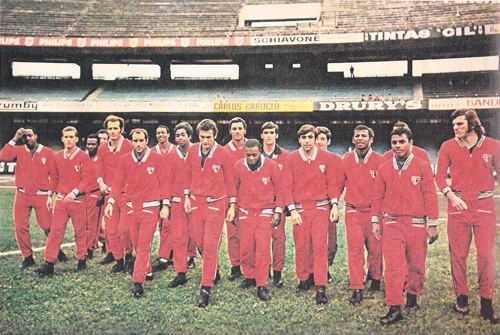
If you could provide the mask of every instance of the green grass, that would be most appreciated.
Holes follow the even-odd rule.
[[[420,309],[406,315],[406,319],[395,325],[383,328],[377,320],[387,312],[383,293],[367,293],[361,306],[351,307],[347,300],[350,295],[347,268],[345,237],[343,218],[338,226],[339,250],[331,271],[334,281],[327,289],[329,304],[325,306],[316,306],[314,290],[299,294],[295,292],[297,281],[294,269],[293,241],[290,223],[287,223],[287,255],[284,273],[285,285],[281,290],[268,285],[273,300],[265,304],[256,298],[255,289],[239,290],[240,281],[232,282],[226,280],[230,267],[226,251],[225,237],[220,253],[222,281],[213,290],[210,305],[205,309],[197,308],[195,303],[199,290],[201,262],[198,257],[196,267],[188,272],[189,283],[176,289],[167,289],[167,285],[175,275],[172,269],[155,275],[154,281],[145,283],[145,298],[135,300],[131,295],[132,281],[129,275],[109,275],[110,266],[102,266],[97,263],[105,256],[97,252],[97,257],[89,261],[87,270],[80,273],[72,272],[76,262],[73,252],[66,248],[70,261],[65,264],[57,264],[53,278],[39,278],[31,269],[21,272],[17,267],[21,261],[21,255],[0,256],[0,334],[182,334],[437,334],[500,334],[500,325],[491,325],[479,318],[479,303],[477,279],[475,272],[475,251],[473,247],[469,259],[470,315],[463,317],[454,313],[451,308],[455,300],[451,282],[445,222],[442,216],[439,240],[429,248],[427,263],[427,277],[424,290],[419,297]],[[0,228],[0,251],[17,250],[12,223],[12,191],[0,190],[0,213],[3,219]],[[31,230],[37,246],[44,244],[43,231],[33,223]],[[500,243],[497,237],[495,248],[497,264],[500,259]],[[44,252],[35,252],[38,265],[42,262]],[[499,295],[495,293],[494,305],[500,313]],[[500,273],[497,269],[495,278],[496,286],[500,289]],[[72,229],[70,224],[65,239],[71,241]],[[158,242],[156,237],[152,250],[155,256]]]

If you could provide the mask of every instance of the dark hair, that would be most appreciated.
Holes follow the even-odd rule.
[[[98,135],[96,134],[90,134],[87,136],[87,140],[90,139],[94,139],[99,140]]]
[[[331,140],[331,134],[330,130],[326,127],[322,126],[317,126],[314,131],[315,133],[315,137],[316,137],[321,134],[325,134],[328,140]]]
[[[404,134],[406,134],[408,141],[411,141],[413,137],[412,132],[409,128],[403,127],[399,127],[395,128],[391,131],[390,136],[391,137],[394,135],[398,135],[400,136]]]
[[[398,128],[405,128],[410,129],[407,123],[400,121],[399,121],[394,124],[393,129]]]
[[[279,126],[273,122],[271,121],[267,122],[265,122],[261,127],[261,133],[266,129],[274,129],[276,134],[280,133],[279,132]]]
[[[196,128],[197,132],[201,131],[199,130],[207,131],[212,130],[214,137],[216,137],[218,133],[217,125],[216,124],[213,120],[209,119],[202,119],[198,124]]]
[[[245,143],[245,148],[249,148],[258,147],[260,152],[260,142],[256,139],[248,139]]]
[[[451,119],[453,120],[458,117],[464,115],[468,123],[468,132],[475,131],[478,136],[481,136],[485,134],[485,130],[483,126],[482,126],[479,118],[475,110],[471,109],[459,109],[454,111],[451,115]]]
[[[104,133],[104,134],[108,135],[107,130],[105,129],[100,129],[97,133],[97,135]]]
[[[246,122],[241,118],[240,117],[236,117],[232,119],[231,119],[229,123],[229,128],[230,130],[233,123],[240,123],[240,122],[242,123],[245,130],[246,130],[247,126]]]
[[[161,128],[165,128],[168,135],[169,133],[170,135],[170,131],[168,127],[164,125],[158,125],[156,129]]]
[[[130,131],[130,138],[132,139],[133,134],[137,133],[141,133],[145,135],[145,140],[148,140],[149,136],[148,137],[148,133],[145,129],[141,128],[135,128]]]
[[[120,128],[124,128],[124,119],[120,117],[114,115],[110,115],[104,120],[103,125],[106,130],[109,122],[119,122]]]
[[[32,130],[33,134],[36,135],[37,135],[37,133],[35,129],[36,128],[34,128],[30,126],[25,126],[24,129],[27,129]]]
[[[174,135],[178,129],[184,129],[189,137],[191,137],[193,132],[193,129],[189,123],[185,122],[181,122],[175,126],[174,131]]]
[[[354,132],[359,131],[368,131],[369,137],[369,138],[373,138],[374,137],[374,133],[372,129],[371,128],[366,126],[367,125],[359,125],[355,127]]]
[[[301,126],[297,133],[298,137],[299,137],[306,134],[313,131],[315,139],[316,137],[315,127],[314,126],[309,124],[304,124],[306,125]]]

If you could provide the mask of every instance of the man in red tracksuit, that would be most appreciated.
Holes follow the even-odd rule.
[[[256,139],[250,139],[245,144],[245,152],[246,158],[237,161],[234,167],[235,184],[237,192],[238,220],[239,218],[241,267],[246,278],[242,284],[241,288],[249,288],[257,285],[257,295],[261,301],[267,301],[271,299],[266,288],[268,273],[268,265],[270,261],[270,246],[272,230],[280,224],[283,209],[282,182],[281,172],[277,164],[261,155],[260,144]]]
[[[171,223],[169,219],[164,220],[160,220],[159,228],[160,232],[160,238],[158,250],[158,258],[153,262],[152,267],[153,272],[162,271],[166,270],[169,266],[173,264],[172,258],[173,250],[173,246],[171,232]],[[164,156],[166,159],[170,152],[174,151],[176,146],[172,144],[168,141],[170,133],[168,126],[159,125],[156,130],[156,138],[158,143],[152,150],[159,154]]]
[[[350,282],[350,288],[353,292],[349,302],[354,305],[360,303],[363,299],[363,293],[365,273],[365,259],[364,255],[365,245],[368,253],[367,262],[369,277],[372,281],[369,291],[380,291],[380,281],[382,274],[382,245],[372,234],[371,210],[371,192],[379,165],[386,160],[383,156],[375,152],[371,147],[374,136],[373,130],[365,125],[360,125],[355,128],[352,140],[355,150],[349,152],[344,155],[339,173],[338,192],[333,196],[339,199],[343,188],[345,188],[345,219],[348,255],[348,266]]]
[[[333,198],[335,187],[335,178],[337,167],[332,160],[331,155],[315,146],[315,128],[311,125],[303,125],[298,132],[299,143],[301,147],[288,155],[283,172],[285,177],[284,190],[285,203],[290,211],[295,243],[295,254],[296,272],[300,283],[297,289],[301,291],[309,290],[313,275],[316,288],[316,304],[326,304],[328,300],[326,294],[328,262],[327,256],[328,238],[328,221],[338,220],[338,207],[336,211],[331,207],[338,206],[338,200]],[[310,251],[312,247],[313,259],[310,259]]]
[[[496,229],[496,211],[493,195],[495,184],[493,170],[500,174],[500,142],[485,136],[483,127],[475,111],[471,109],[462,109],[454,111],[451,116],[455,137],[443,143],[439,151],[436,178],[436,184],[448,200],[448,234],[453,282],[457,300],[454,310],[462,315],[469,314],[467,276],[467,262],[471,241],[473,235],[477,252],[477,267],[479,287],[479,293],[481,300],[481,317],[495,324],[499,322],[499,316],[493,311],[492,300],[494,290],[495,264],[493,252]],[[448,172],[451,178],[451,183],[447,182]]]
[[[406,301],[406,309],[417,308],[417,296],[423,289],[425,277],[425,266],[427,250],[427,237],[431,245],[438,237],[437,225],[438,211],[438,200],[433,177],[432,169],[429,163],[413,155],[411,151],[412,141],[412,132],[407,128],[395,128],[391,133],[391,144],[394,154],[393,160],[382,162],[377,172],[371,198],[372,232],[377,240],[382,239],[382,251],[386,268],[384,276],[385,282],[386,304],[389,308],[389,312],[380,321],[382,325],[390,325],[403,319],[400,305],[404,303],[402,295],[403,289],[407,292]],[[383,224],[382,231],[379,224]]]
[[[57,196],[54,206],[51,229],[46,242],[45,259],[45,263],[34,271],[41,276],[52,275],[54,271],[54,263],[57,258],[65,233],[68,221],[71,219],[74,230],[74,238],[76,246],[76,255],[78,263],[74,271],[80,271],[86,269],[87,241],[87,231],[86,192],[88,192],[91,183],[90,164],[90,159],[88,155],[76,146],[78,139],[78,133],[75,127],[69,126],[62,130],[62,141],[65,148],[56,154],[56,173],[54,183]]]
[[[205,118],[196,126],[200,142],[191,146],[186,157],[187,183],[185,189],[185,199],[184,210],[190,215],[190,219],[194,228],[195,241],[203,260],[202,267],[201,290],[197,301],[197,305],[204,308],[208,305],[211,287],[221,279],[218,270],[218,256],[222,235],[224,220],[230,223],[234,220],[235,214],[236,193],[233,176],[233,166],[231,162],[229,153],[215,141],[218,132],[215,122]]]
[[[429,155],[427,151],[415,145],[412,145],[411,150],[411,151],[414,155],[415,156],[429,163],[431,163]],[[402,127],[405,128],[410,129],[408,125],[404,122],[399,121],[394,124],[393,129]],[[393,158],[394,154],[393,150],[391,149],[386,152],[382,155],[388,160]]]
[[[55,188],[54,184],[56,171],[55,162],[55,155],[52,150],[37,142],[37,134],[35,129],[30,127],[18,129],[13,139],[6,144],[0,152],[0,160],[5,161],[12,161],[16,160],[15,177],[15,185],[17,189],[14,202],[14,223],[16,239],[24,259],[19,268],[23,270],[26,268],[34,265],[33,252],[31,245],[29,229],[31,210],[35,208],[36,220],[37,224],[43,229],[47,236],[50,230],[52,214],[51,209],[52,204],[51,197]],[[68,259],[61,249],[58,257],[59,261],[65,261]],[[22,139],[25,145],[21,146],[16,146],[16,142]]]
[[[233,165],[240,159],[245,157],[244,148],[245,143],[247,140],[244,136],[246,132],[246,123],[241,117],[236,117],[231,119],[229,125],[229,132],[231,136],[231,141],[225,145],[225,149],[230,153],[230,161]],[[239,227],[236,218],[233,223],[226,223],[227,233],[228,254],[232,266],[231,273],[227,278],[232,281],[242,276],[240,264],[240,250]]]
[[[272,240],[271,244],[272,254],[273,283],[275,287],[279,288],[283,287],[282,271],[283,271],[285,261],[286,245],[286,238],[285,229],[286,215],[282,214],[280,224],[272,230]],[[263,156],[276,162],[278,164],[283,185],[283,176],[282,171],[289,152],[277,144],[276,141],[279,135],[279,126],[273,122],[265,122],[261,128],[261,132],[262,146],[261,150]]]
[[[136,254],[135,263],[133,269],[133,280],[134,286],[132,291],[133,297],[142,297],[144,293],[143,285],[151,268],[150,258],[153,239],[159,218],[167,219],[169,212],[170,203],[166,171],[166,159],[147,147],[148,139],[148,132],[143,129],[133,129],[130,134],[134,148],[132,152],[120,158],[116,172],[116,176],[112,183],[112,188],[105,211],[106,218],[112,216],[119,197],[123,197],[126,203],[127,211],[122,211],[121,218],[129,229],[133,247]],[[123,196],[122,189],[126,189]]]
[[[121,156],[129,154],[133,149],[131,142],[122,136],[124,129],[124,119],[110,114],[105,120],[104,124],[109,136],[108,142],[101,144],[98,149],[98,176],[97,180],[101,193],[108,196],[111,191],[110,185],[114,178],[117,165]],[[128,229],[120,221],[120,217],[121,209],[126,210],[126,205],[122,198],[115,198],[117,206],[111,217],[104,217],[104,222],[106,238],[106,243],[108,254],[101,264],[109,264],[116,260],[116,264],[112,267],[111,272],[114,273],[131,270],[133,266],[132,246]],[[127,264],[125,267],[124,254],[124,252]]]
[[[102,205],[100,202],[104,199],[101,198],[102,195],[96,180],[97,178],[98,160],[97,151],[99,144],[99,137],[95,134],[88,134],[86,141],[86,151],[91,160],[89,174],[92,174],[90,189],[86,196],[87,198],[87,259],[92,259],[94,250],[98,248],[99,231],[101,227],[101,220],[102,218],[100,210]]]
[[[331,154],[333,161],[336,166],[341,166],[341,157],[337,155],[332,152],[328,151],[328,146],[331,142],[331,134],[330,130],[326,127],[320,126],[315,127],[316,136],[315,145],[319,148]],[[328,249],[327,253],[328,259],[328,267],[332,266],[335,258],[338,247],[337,238],[337,221],[329,221],[328,232]],[[328,282],[331,283],[333,280],[329,271],[328,270],[327,275]]]

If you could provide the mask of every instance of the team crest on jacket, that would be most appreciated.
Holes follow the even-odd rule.
[[[79,165],[74,165],[74,168],[76,172],[79,172],[81,168],[81,166]]]
[[[323,174],[325,172],[326,166],[324,165],[319,165],[319,168]]]
[[[278,164],[278,166],[280,170],[280,172],[283,168],[283,164]]]
[[[43,157],[41,159],[42,164],[46,165],[44,164],[46,164],[46,159],[47,158]]]
[[[153,167],[148,167],[147,170],[148,174],[150,175],[154,172],[155,168]]]
[[[485,161],[486,162],[488,163],[491,158],[491,155],[487,154],[483,154],[482,156]]]
[[[212,165],[212,168],[215,173],[217,173],[219,170],[221,166],[219,165]]]
[[[376,176],[377,172],[376,170],[375,170],[370,170],[370,174],[373,180]]]
[[[265,184],[263,185],[267,185],[269,181],[269,178],[265,177],[263,177],[262,180],[262,182]]]
[[[412,181],[414,185],[417,185],[420,180],[420,176],[412,176],[411,178],[411,182]]]

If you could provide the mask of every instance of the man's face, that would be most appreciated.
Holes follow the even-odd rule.
[[[91,154],[95,154],[97,150],[98,146],[98,139],[92,138],[88,138],[87,140],[86,147],[90,155]]]
[[[468,122],[465,116],[461,115],[452,120],[453,128],[456,137],[462,139],[468,136],[469,132],[468,131]]]
[[[36,146],[37,140],[37,135],[33,133],[33,130],[31,129],[25,129],[25,131],[22,137],[22,140],[25,145],[30,149],[32,149]]]
[[[108,135],[111,140],[118,140],[120,137],[123,130],[124,129],[120,128],[120,122],[118,121],[109,121],[107,125],[107,129]]]
[[[166,143],[168,140],[169,134],[166,129],[167,128],[160,127],[156,129],[156,136],[158,143]]]
[[[330,145],[330,140],[328,139],[326,134],[322,133],[321,133],[319,134],[318,134],[315,140],[315,144],[318,148],[323,150],[327,150],[329,143]]]
[[[108,135],[106,133],[102,132],[103,133],[99,133],[98,136],[99,140],[99,144],[100,144],[104,143],[108,141]]]
[[[249,147],[251,148],[244,147],[247,164],[250,166],[254,166],[258,161],[261,154],[260,149],[259,147]]]
[[[393,135],[391,138],[391,146],[393,151],[395,155],[398,160],[404,160],[409,156],[412,144],[412,140],[408,142],[408,138],[406,134],[401,134],[403,135]]]
[[[299,143],[301,147],[305,152],[309,152],[314,148],[315,144],[315,136],[313,131],[311,131],[307,133],[299,136]]]
[[[264,129],[261,134],[261,139],[262,139],[264,144],[269,145],[274,145],[276,142],[277,137],[278,139],[278,134],[277,134],[275,129]]]
[[[187,134],[186,130],[181,128],[181,129],[176,130],[175,135],[175,141],[177,145],[181,147],[185,147],[190,141],[191,137],[187,135]]]
[[[231,124],[230,133],[232,140],[236,141],[240,141],[243,139],[246,132],[246,131],[242,122],[236,122]]]
[[[357,150],[364,150],[370,147],[373,142],[373,138],[370,138],[368,130],[356,130],[352,139],[352,142]]]
[[[141,155],[146,151],[148,141],[145,138],[145,134],[141,132],[134,132],[132,136],[132,143],[136,154]]]
[[[200,130],[199,133],[199,138],[201,147],[203,152],[208,152],[212,147],[214,145],[215,137],[212,130]]]
[[[77,142],[78,142],[78,138],[75,133],[74,131],[64,131],[61,139],[63,143],[65,149],[70,149],[74,148]]]

